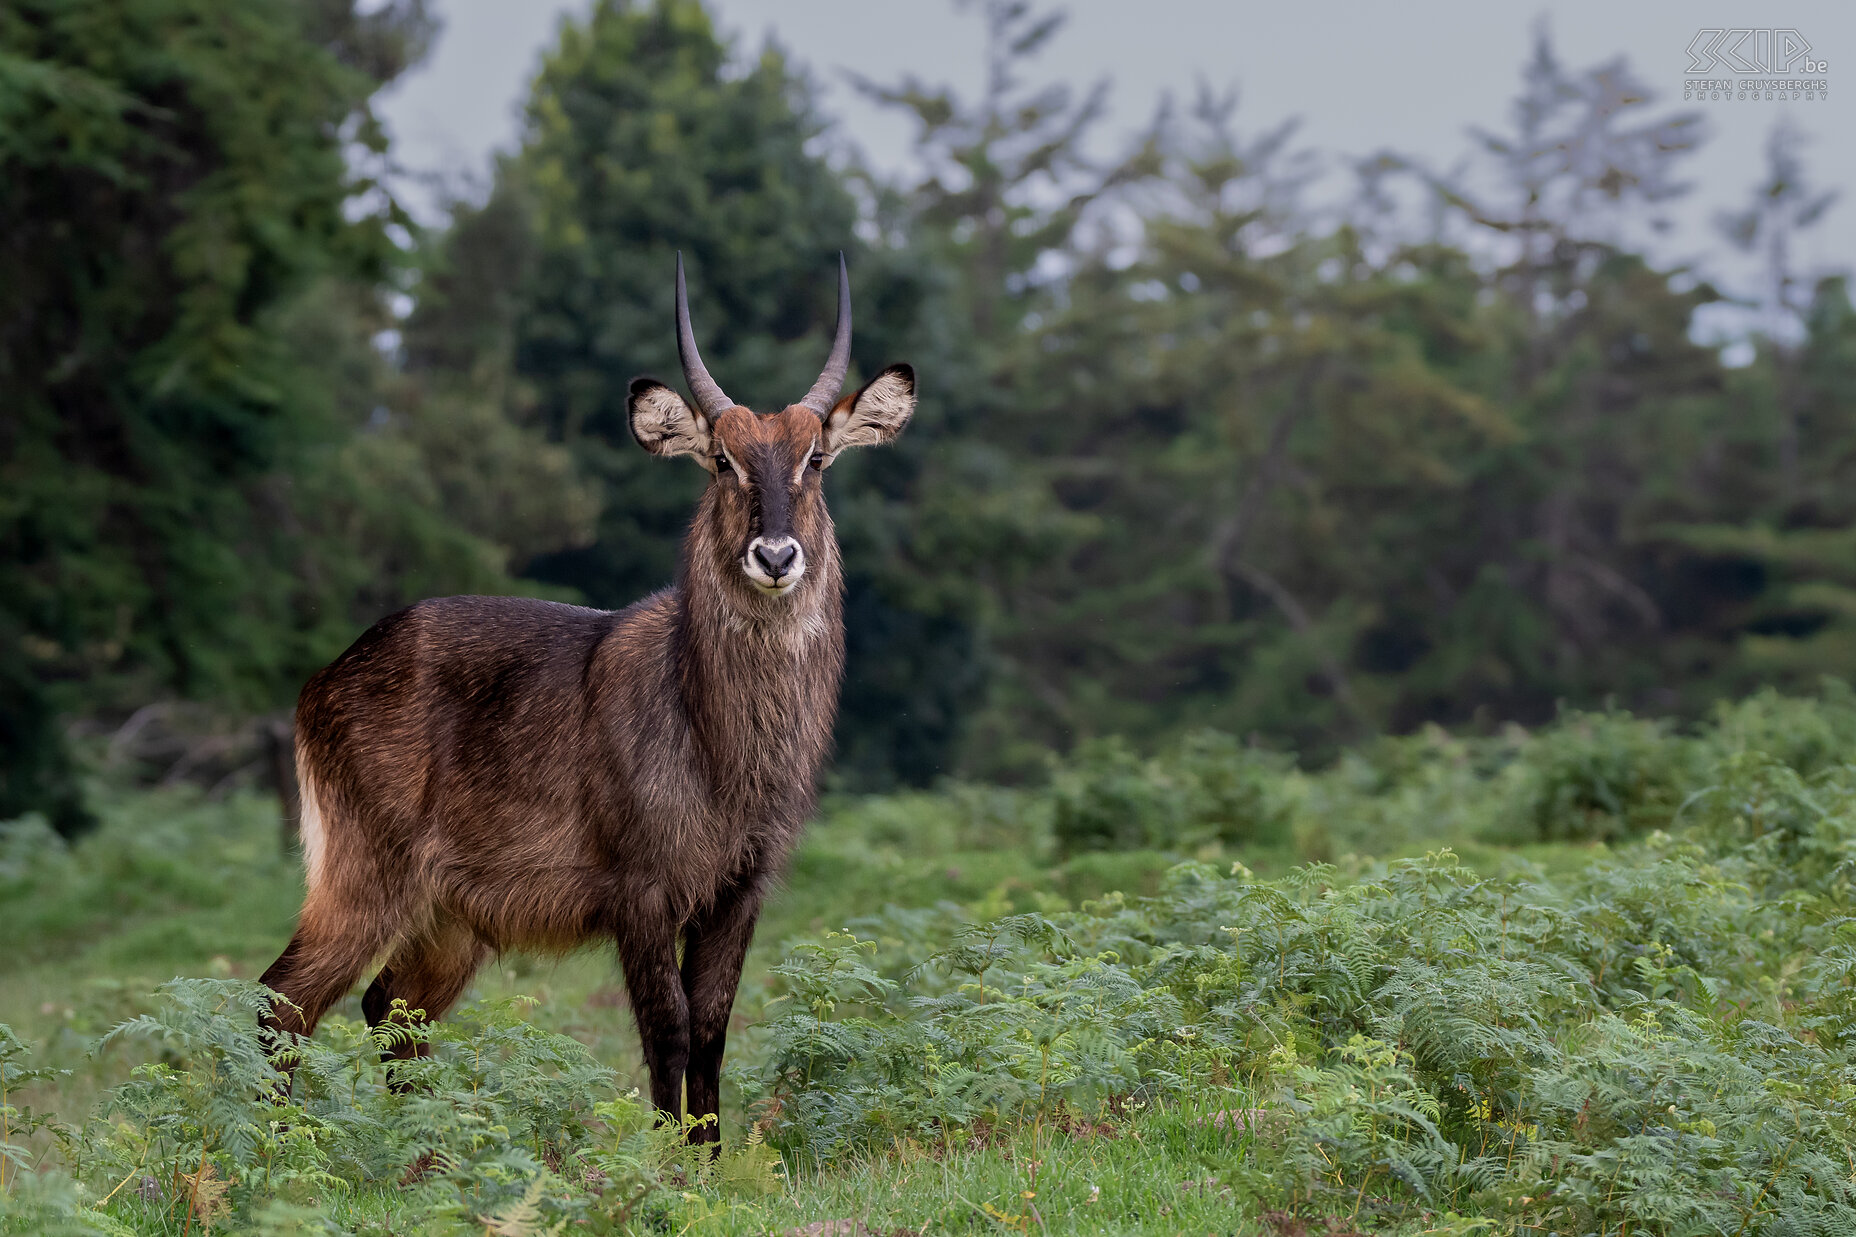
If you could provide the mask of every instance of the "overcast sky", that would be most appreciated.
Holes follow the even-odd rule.
[[[1805,102],[1706,102],[1712,139],[1685,167],[1697,187],[1676,213],[1681,225],[1659,256],[1668,261],[1698,258],[1714,275],[1736,275],[1708,221],[1717,209],[1741,205],[1761,172],[1765,135],[1782,115],[1811,137],[1807,164],[1819,183],[1845,195],[1798,251],[1805,266],[1856,266],[1856,59],[1856,5],[1844,0],[1781,4],[1676,0],[1565,0],[1546,6],[1467,0],[1407,0],[1399,4],[1309,0],[1265,5],[1214,0],[1093,1],[1069,4],[1070,21],[1034,65],[1034,76],[1085,85],[1105,76],[1113,82],[1109,116],[1098,139],[1104,153],[1131,138],[1167,90],[1189,100],[1199,79],[1240,91],[1239,127],[1248,132],[1299,116],[1308,145],[1332,155],[1359,155],[1390,147],[1443,168],[1464,154],[1471,124],[1504,128],[1536,21],[1544,17],[1564,63],[1581,68],[1623,53],[1665,106],[1680,106],[1691,44],[1702,27],[1790,27],[1802,34],[1832,85],[1827,98]],[[722,29],[745,55],[773,37],[818,81],[826,111],[877,168],[906,167],[911,129],[899,115],[870,106],[845,83],[847,69],[886,82],[910,72],[974,96],[980,83],[983,28],[975,7],[941,0],[711,0]],[[445,28],[432,58],[394,86],[381,105],[404,166],[460,184],[484,176],[491,150],[515,145],[520,101],[562,14],[583,15],[591,0],[435,0]],[[406,186],[416,207],[434,200]]]

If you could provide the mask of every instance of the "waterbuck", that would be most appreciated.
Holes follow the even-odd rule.
[[[915,403],[913,369],[895,364],[849,397],[838,398],[850,361],[849,276],[840,257],[836,335],[822,373],[802,401],[767,415],[736,405],[707,373],[692,336],[681,256],[676,267],[676,334],[691,403],[657,380],[635,379],[629,391],[630,428],[639,445],[656,456],[692,456],[711,475],[683,544],[676,584],[615,613],[529,599],[467,596],[425,601],[381,620],[303,688],[296,711],[296,756],[308,890],[294,936],[262,982],[286,998],[267,1021],[272,1031],[306,1034],[382,952],[388,959],[361,1002],[370,1025],[387,1017],[396,998],[435,1019],[453,1004],[490,950],[560,951],[603,939],[615,941],[658,1111],[680,1117],[686,1083],[691,1116],[715,1115],[727,1024],[761,902],[815,806],[817,778],[830,744],[843,663],[842,570],[821,476],[843,449],[891,441],[908,423]],[[712,1120],[691,1131],[697,1142],[720,1138]]]

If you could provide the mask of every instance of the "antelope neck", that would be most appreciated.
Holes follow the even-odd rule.
[[[679,612],[679,637],[683,702],[697,743],[707,750],[717,774],[717,792],[729,798],[767,792],[778,785],[809,788],[827,752],[843,656],[841,572],[835,539],[828,536],[818,544],[823,561],[814,563],[793,594],[774,597],[750,592],[746,580],[732,580],[723,573],[740,574],[740,567],[693,531],[686,545]]]

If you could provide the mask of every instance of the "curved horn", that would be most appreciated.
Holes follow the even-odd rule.
[[[838,313],[834,341],[823,370],[810,391],[799,403],[813,411],[822,419],[828,418],[841,390],[849,367],[852,325],[848,271],[841,251],[839,261]]]
[[[677,255],[676,274],[676,323],[678,351],[686,383],[701,412],[712,420],[734,403],[710,376],[699,354],[690,322],[683,261],[679,250]]]

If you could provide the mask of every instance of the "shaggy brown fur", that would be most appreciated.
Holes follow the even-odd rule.
[[[821,417],[801,405],[764,417],[734,406],[710,420],[667,388],[644,379],[632,385],[633,434],[653,454],[692,454],[714,474],[686,537],[676,585],[615,613],[518,598],[456,597],[423,602],[380,621],[302,691],[295,720],[308,890],[295,936],[262,981],[287,999],[270,1020],[275,1030],[306,1034],[381,953],[388,959],[362,1000],[369,1023],[380,1023],[396,1000],[441,1017],[493,949],[566,950],[601,938],[616,942],[658,1109],[677,1117],[685,1088],[691,1115],[715,1114],[726,1027],[761,902],[815,806],[817,776],[828,753],[843,660],[840,556],[822,491],[822,471],[844,446],[888,441],[905,426],[913,406],[913,371],[897,365]],[[754,547],[795,543],[783,577],[770,571]],[[700,1141],[720,1138],[713,1121],[692,1135]]]

